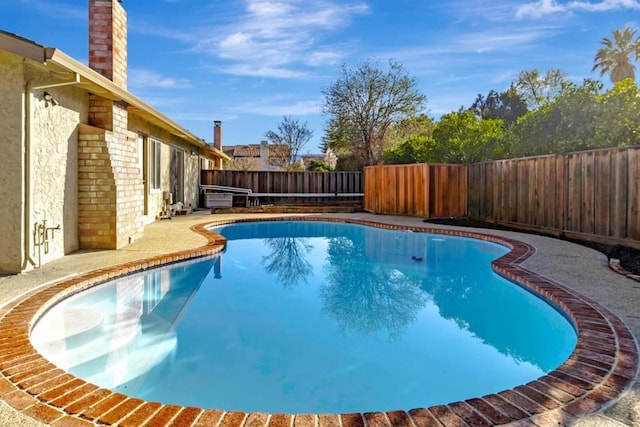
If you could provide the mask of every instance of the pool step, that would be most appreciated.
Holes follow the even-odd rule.
[[[75,308],[67,308],[56,316],[48,317],[47,325],[39,325],[31,336],[31,340],[35,348],[45,357],[62,369],[69,370],[76,366],[99,359],[109,354],[116,354],[131,344],[139,334],[141,328],[138,310],[130,309],[120,309],[115,319],[104,319],[100,310],[94,310],[90,315],[88,310],[79,310]],[[88,319],[87,326],[82,325],[84,318]],[[71,321],[77,322],[75,326],[68,327]]]

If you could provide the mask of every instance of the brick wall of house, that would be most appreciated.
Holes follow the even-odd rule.
[[[112,131],[81,125],[79,139],[79,213],[80,247],[87,249],[91,248],[116,249],[124,246],[142,234],[144,229],[143,218],[144,191],[138,162],[137,143],[137,135],[126,130],[126,109],[116,107],[114,115],[115,130]]]

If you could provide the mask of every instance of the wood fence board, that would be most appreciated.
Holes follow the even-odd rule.
[[[628,191],[627,214],[627,238],[636,239],[640,239],[640,217],[638,212],[640,200],[640,158],[638,150],[627,150],[628,162]]]
[[[468,193],[468,216],[472,218],[477,218],[478,216],[480,193],[476,187],[477,186],[473,186]],[[470,183],[476,183],[480,165],[471,165],[468,169],[468,173],[470,177],[469,180]]]
[[[609,152],[595,152],[594,176],[593,174],[594,184],[594,233],[605,236],[609,236],[610,224],[610,185],[611,181],[610,170],[610,166],[611,156]]]
[[[497,162],[486,164],[486,176],[491,180],[492,194],[488,195],[487,204],[481,213],[481,218],[498,218],[500,215],[500,190],[499,167],[499,163]]]
[[[568,166],[569,170],[568,183],[567,206],[567,229],[571,231],[580,232],[581,224],[581,195],[580,193],[582,188],[580,178],[582,170],[582,163],[580,158],[575,155],[568,155]]]
[[[581,193],[582,197],[581,220],[580,232],[593,234],[594,230],[594,152],[590,153],[584,153],[580,156],[582,161],[581,168],[581,183],[582,189]]]
[[[435,204],[436,208],[436,212],[435,215],[439,217],[444,216],[448,211],[450,193],[451,193],[451,184],[449,173],[450,168],[440,165],[436,165],[439,182],[444,184],[437,186],[438,192],[438,197]]]
[[[511,162],[504,162],[505,172],[505,203],[506,201],[505,212],[506,215],[505,219],[516,223],[517,213],[517,193],[516,188],[517,178],[517,162],[509,163]]]
[[[407,184],[405,176],[406,167],[396,167],[397,185],[397,189],[396,191],[398,196],[397,203],[397,208],[398,214],[404,215],[408,215],[408,209],[407,207],[410,194],[407,188]]]
[[[553,215],[555,211],[556,193],[557,189],[555,181],[554,172],[555,163],[553,157],[545,157],[543,163],[542,179],[539,180],[540,186],[538,196],[541,200],[537,202],[541,204],[542,217],[538,225],[547,225],[551,224],[554,227]]]
[[[527,188],[525,212],[525,222],[528,224],[536,224],[536,219],[537,209],[536,205],[537,201],[536,197],[537,195],[537,170],[539,166],[539,162],[538,159],[528,159],[524,162],[527,184]]]
[[[533,202],[535,210],[535,214],[533,218],[533,224],[541,226],[545,225],[545,214],[547,210],[548,199],[546,196],[554,190],[545,188],[545,178],[548,167],[548,157],[543,157],[533,163],[536,169],[535,172],[535,188]]]
[[[504,189],[506,184],[503,170],[504,168],[504,161],[499,161],[495,163],[496,183],[496,196],[495,198],[496,208],[494,208],[494,218],[498,220],[504,220],[506,216],[505,215],[505,193]]]
[[[626,151],[614,151],[611,153],[612,161],[612,193],[613,199],[611,213],[611,236],[617,238],[627,238],[627,216],[628,212],[627,208],[628,176],[628,157]]]
[[[422,211],[422,216],[429,217],[429,200],[431,200],[431,183],[429,173],[429,168],[427,164],[424,164],[420,173],[420,177],[424,190],[422,193],[423,200],[423,204],[421,209]]]
[[[526,191],[526,183],[522,178],[522,173],[523,169],[521,165],[523,160],[519,160],[513,164],[512,172],[513,174],[509,179],[510,193],[513,193],[510,199],[512,203],[511,205],[513,210],[513,222],[520,223],[518,222],[523,222],[523,210],[524,208],[522,198]]]
[[[465,216],[468,208],[467,202],[468,198],[468,174],[467,172],[468,166],[461,166],[458,172],[460,180],[460,190],[461,194],[458,199],[460,204],[457,216]]]
[[[441,211],[441,215],[445,215],[446,212],[451,212],[452,216],[456,216],[457,206],[456,202],[460,196],[458,189],[459,185],[458,173],[455,167],[446,168],[448,184],[449,184]]]
[[[557,206],[560,213],[557,219],[558,223],[558,227],[560,230],[564,230],[568,228],[568,209],[567,205],[568,195],[568,160],[567,156],[558,156],[556,162],[557,170],[558,172],[556,178],[561,180],[562,185],[557,202]]]

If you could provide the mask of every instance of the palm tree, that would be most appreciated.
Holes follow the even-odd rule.
[[[605,46],[597,51],[595,58],[595,64],[592,71],[599,67],[601,76],[609,72],[612,84],[628,78],[635,79],[635,66],[631,61],[637,61],[640,57],[640,36],[634,39],[636,31],[628,27],[623,30],[613,30],[614,40],[604,37],[600,43]]]

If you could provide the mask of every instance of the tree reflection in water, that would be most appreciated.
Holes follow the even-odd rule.
[[[351,331],[370,335],[386,330],[390,339],[400,338],[404,328],[415,321],[418,313],[425,305],[427,296],[420,287],[420,281],[405,274],[396,269],[376,263],[366,262],[364,241],[357,244],[346,236],[329,239],[327,263],[325,267],[327,283],[321,286],[320,294],[323,304],[323,309],[337,320],[342,331]]]
[[[266,272],[272,274],[276,274],[281,285],[286,288],[291,288],[302,283],[307,283],[308,276],[312,273],[312,265],[307,261],[306,257],[314,247],[308,243],[308,239],[297,237],[283,237],[281,238],[271,238],[265,239],[265,243],[271,250],[270,254],[262,257],[262,264]]]

